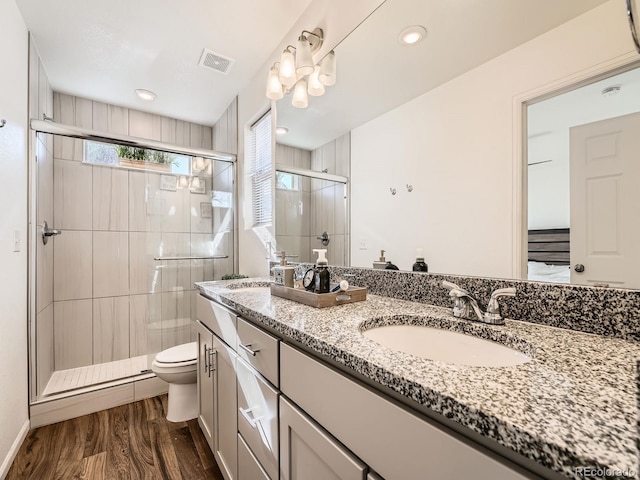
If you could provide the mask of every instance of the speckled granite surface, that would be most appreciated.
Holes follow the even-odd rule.
[[[640,357],[640,347],[637,343],[507,319],[506,326],[491,326],[454,319],[447,308],[370,294],[366,301],[323,309],[316,309],[271,295],[266,289],[250,292],[233,292],[233,286],[248,286],[247,279],[227,282],[209,282],[197,284],[202,293],[236,310],[239,314],[302,344],[320,356],[325,356],[484,436],[569,478],[583,478],[587,467],[592,474],[608,470],[632,473],[631,478],[637,478],[637,409],[637,362]],[[364,337],[360,331],[378,325],[403,322],[445,327],[502,342],[532,356],[532,361],[518,366],[493,368],[452,365],[429,360],[388,349]],[[266,286],[268,279],[256,279],[251,285]]]
[[[498,288],[515,287],[518,293],[515,298],[501,298],[500,303],[505,317],[590,333],[636,341],[640,341],[640,290],[630,290],[488,278],[399,271],[379,270],[367,268],[329,266],[333,281],[340,278],[345,278],[355,285],[366,286],[370,293],[439,306],[449,306],[451,301],[446,290],[441,286],[443,279],[457,284],[471,293],[484,309],[489,300],[492,291]],[[300,264],[296,268],[303,273],[312,264]]]

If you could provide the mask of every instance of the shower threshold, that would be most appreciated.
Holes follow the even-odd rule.
[[[144,355],[121,360],[86,366],[63,370],[55,371],[52,375],[41,396],[46,397],[84,388],[90,387],[145,374],[152,374],[148,367],[148,360],[147,355]]]

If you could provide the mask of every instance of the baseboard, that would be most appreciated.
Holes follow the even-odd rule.
[[[28,418],[24,424],[15,440],[10,449],[0,468],[0,480],[5,480],[5,479],[14,460],[30,429],[30,422]]]

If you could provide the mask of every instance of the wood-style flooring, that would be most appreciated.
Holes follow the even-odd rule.
[[[122,480],[153,479],[190,480],[203,479],[224,480],[196,420],[177,423],[168,422],[166,418],[167,396],[163,395],[32,430],[23,443],[8,473],[7,480],[38,480],[59,479]]]

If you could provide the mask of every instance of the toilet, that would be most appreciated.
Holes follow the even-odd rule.
[[[169,383],[167,420],[174,422],[186,421],[197,417],[198,413],[197,382],[197,359],[198,349],[197,342],[192,342],[175,346],[159,352],[152,363],[151,369],[157,377]]]

